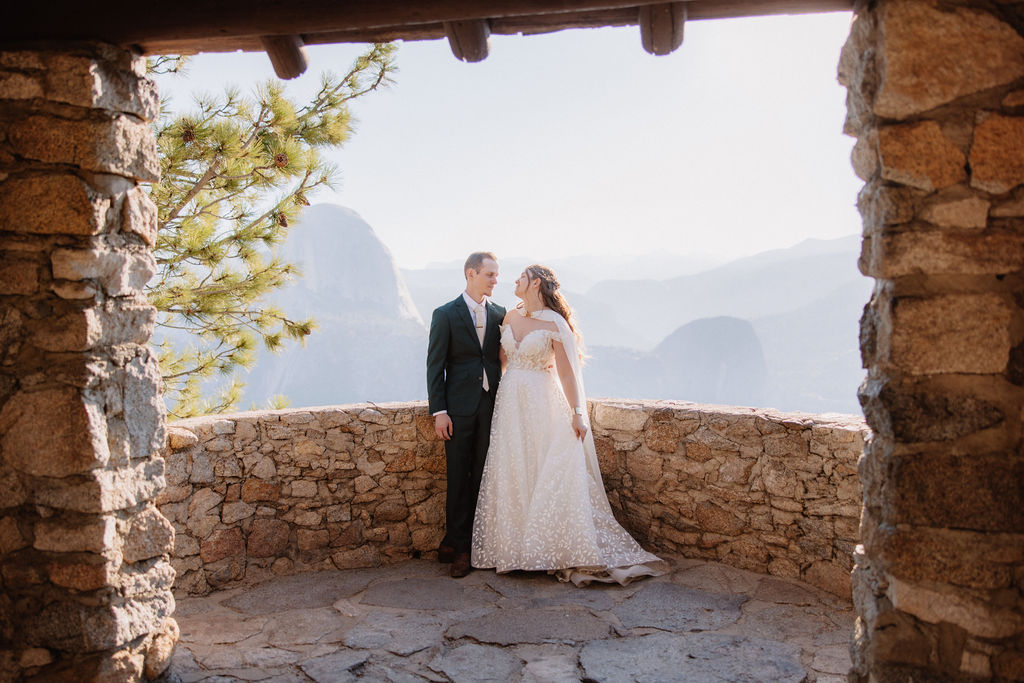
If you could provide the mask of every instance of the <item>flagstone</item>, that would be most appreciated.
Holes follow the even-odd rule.
[[[812,592],[793,582],[768,577],[762,580],[753,595],[755,599],[776,603],[782,603],[798,605],[811,605],[817,603],[818,599]]]
[[[522,668],[520,660],[503,649],[486,645],[466,644],[438,655],[430,664],[431,668],[446,675],[453,681],[474,681],[478,682],[493,681],[504,683],[515,678]]]
[[[309,608],[328,607],[340,598],[351,596],[363,590],[381,574],[375,570],[353,570],[349,571],[329,571],[299,574],[277,578],[249,589],[222,603],[247,614],[269,614],[285,610]]]
[[[231,619],[203,614],[205,615],[179,619],[181,641],[199,643],[206,645],[237,643],[261,632],[268,619],[264,618],[245,619],[241,618]]]
[[[740,607],[746,599],[742,596],[713,593],[667,583],[650,583],[612,611],[627,629],[648,627],[674,631],[716,630],[736,621],[741,617]]]
[[[414,683],[471,680],[576,681],[583,677],[601,681],[748,680],[796,681],[806,676],[822,682],[840,678],[850,665],[847,649],[853,632],[854,614],[850,603],[793,579],[761,576],[727,566],[669,558],[675,573],[625,586],[572,587],[545,573],[475,571],[460,582],[444,576],[447,566],[424,560],[366,570],[332,571],[272,578],[255,586],[241,586],[200,598],[181,598],[175,616],[183,633],[168,671],[182,683],[233,680],[326,682],[368,680]]]
[[[356,678],[352,670],[367,662],[370,656],[368,652],[349,650],[340,650],[338,652],[305,661],[300,666],[303,672],[317,683],[342,683]]]
[[[724,594],[754,593],[764,576],[726,565],[714,563],[706,563],[684,571],[673,573],[672,582],[697,589]]]
[[[352,625],[351,620],[341,615],[332,608],[324,608],[296,610],[281,613],[269,619],[265,627],[265,632],[270,643],[279,646],[314,643],[337,636]]]
[[[612,629],[610,623],[595,616],[589,612],[578,608],[570,609],[517,609],[499,610],[477,618],[455,624],[446,631],[445,635],[452,640],[467,637],[479,642],[507,645],[519,643],[561,642],[580,642],[609,637]]]
[[[816,651],[811,666],[814,670],[826,673],[835,674],[844,674],[851,669],[852,664],[848,645],[831,645],[820,649]]]
[[[406,655],[443,643],[443,625],[437,618],[420,614],[398,614],[379,612],[373,612],[346,633],[343,643],[350,648],[373,649],[383,649],[398,655]]]
[[[789,638],[812,637],[825,631],[836,630],[836,626],[825,616],[810,608],[805,607],[752,600],[743,606],[743,617],[740,623],[744,632],[767,638]]]
[[[651,683],[670,680],[685,681],[715,680],[722,681],[772,681],[776,683],[803,683],[807,673],[800,664],[799,649],[791,645],[767,640],[709,633],[679,634],[658,633],[649,635],[613,640],[592,641],[584,646],[580,658],[587,678],[608,683],[628,682]]]
[[[476,586],[466,587],[459,583],[448,578],[439,578],[427,579],[412,578],[393,581],[383,581],[375,583],[366,590],[361,600],[362,604],[406,609],[455,611],[488,606],[496,600],[496,596],[491,592]]]

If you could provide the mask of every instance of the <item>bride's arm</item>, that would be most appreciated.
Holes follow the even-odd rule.
[[[502,376],[504,374],[507,368],[508,358],[503,345],[499,340],[499,358]],[[501,325],[501,330],[503,333],[503,328],[509,325],[510,318],[512,314],[511,310],[506,312]]]
[[[582,416],[576,409],[580,407],[576,381],[574,372],[566,354],[563,344],[558,341],[553,341],[552,346],[555,353],[555,362],[558,375],[565,395],[570,406],[574,411],[572,424],[577,437],[582,439],[588,430]]]

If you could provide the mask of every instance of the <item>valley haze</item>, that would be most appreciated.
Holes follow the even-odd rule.
[[[858,347],[858,321],[873,284],[856,269],[861,237],[853,235],[833,240],[807,240],[791,248],[769,251],[718,265],[708,259],[661,256],[614,259],[587,257],[551,259],[498,255],[502,274],[493,299],[506,307],[514,307],[513,281],[527,264],[540,262],[553,267],[577,316],[588,354],[583,377],[590,397],[669,399],[774,408],[785,411],[861,413],[855,390],[863,378]],[[459,295],[465,285],[461,270],[464,254],[453,254],[453,261],[417,269],[398,269],[389,249],[355,211],[332,203],[308,207],[280,251],[285,259],[298,263],[304,276],[271,298],[290,318],[314,317],[319,325],[303,347],[295,344],[278,354],[261,351],[253,369],[242,377],[246,385],[244,404],[264,405],[269,397],[283,393],[294,407],[361,402],[424,400],[427,328],[433,309]]]

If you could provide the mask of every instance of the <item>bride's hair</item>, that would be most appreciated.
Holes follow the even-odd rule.
[[[574,325],[574,314],[566,299],[560,292],[560,285],[553,271],[548,267],[535,264],[527,267],[525,271],[530,281],[539,279],[541,281],[539,291],[544,305],[556,312],[564,318],[575,335],[579,340],[580,336]]]

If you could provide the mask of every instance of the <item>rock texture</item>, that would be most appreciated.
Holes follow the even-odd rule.
[[[138,183],[158,178],[155,141],[149,125],[158,110],[155,85],[145,77],[145,60],[111,46],[81,44],[64,51],[7,51],[0,56],[0,408],[0,680],[124,681],[157,676],[166,668],[177,637],[171,590],[175,575],[169,559],[175,531],[153,502],[164,485],[164,414],[157,360],[147,345],[156,315],[142,289],[156,268],[150,249],[156,229],[155,207]]]
[[[859,394],[873,434],[860,465],[865,501],[852,585],[858,618],[851,681],[902,680],[1024,680],[1022,645],[1024,633],[1024,488],[1024,464],[1019,447],[1024,361],[1024,242],[1020,224],[1024,195],[1024,121],[1021,117],[1024,45],[1019,5],[923,0],[884,0],[860,5],[838,71],[849,92],[846,131],[859,139],[853,161],[866,184],[858,200],[865,226],[861,270],[878,281],[861,323],[861,356],[870,373]]]
[[[544,573],[476,571],[458,582],[447,577],[445,566],[429,560],[412,560],[371,570],[334,570],[274,578],[258,585],[180,599],[178,615],[182,637],[168,674],[178,680],[429,681],[778,681],[836,683],[851,664],[848,647],[854,616],[850,603],[797,580],[769,577],[720,564],[669,556],[670,574],[625,586],[574,587]],[[685,617],[665,621],[671,610],[666,600]],[[625,612],[632,616],[629,624],[619,620]]]
[[[861,493],[856,468],[867,433],[862,420],[851,416],[815,416],[750,409],[669,402],[629,402],[603,401],[592,404],[593,424],[602,471],[609,498],[625,526],[638,540],[654,549],[721,561],[744,569],[803,579],[840,595],[849,595],[848,574],[857,537]]]
[[[320,203],[305,209],[279,251],[282,259],[298,265],[303,276],[272,295],[271,302],[297,319],[315,317],[318,329],[303,345],[274,352],[258,349],[256,366],[247,374],[244,404],[265,405],[272,396],[286,394],[294,405],[305,406],[383,400],[412,400],[426,395],[424,365],[428,331],[413,303],[403,277],[388,250],[368,223],[352,210],[337,205]]]
[[[327,568],[374,567],[434,552],[443,532],[444,452],[423,402],[258,412],[183,420],[169,428],[166,487],[159,499],[160,510],[174,523],[176,537],[174,560],[180,593],[203,593],[215,588],[263,580],[271,576]],[[608,496],[620,519],[639,541],[653,550],[722,561],[745,569],[803,579],[838,595],[850,595],[849,577],[860,509],[856,465],[866,435],[862,419],[846,416],[823,417],[664,401],[629,403],[601,400],[589,406]],[[451,599],[439,585],[430,591],[440,602]],[[394,585],[392,598],[401,600],[402,588]]]

